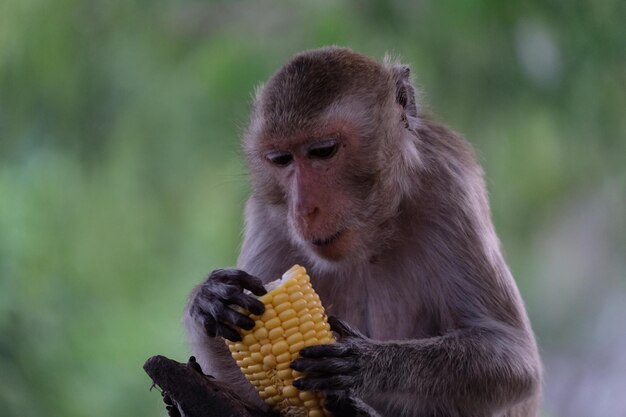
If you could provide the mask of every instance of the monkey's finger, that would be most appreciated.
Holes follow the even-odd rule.
[[[231,283],[235,282],[238,270],[230,269],[215,269],[209,274],[208,281],[214,283]]]
[[[211,316],[205,316],[203,321],[203,325],[208,336],[211,337],[216,337],[217,335],[217,323],[215,319]]]
[[[243,271],[238,271],[241,273],[238,275],[239,281],[243,288],[250,291],[257,296],[261,296],[267,293],[267,291],[263,285],[262,281],[258,278],[251,275]]]
[[[257,279],[251,276],[244,271],[236,269],[217,269],[212,271],[208,278],[206,282],[210,286],[214,286],[222,284],[230,285],[235,286],[240,289],[247,286],[251,278],[256,279],[260,284],[260,280]]]
[[[343,338],[346,337],[351,337],[364,338],[364,336],[358,331],[350,326],[345,322],[341,320],[334,316],[330,316],[328,319],[328,322],[332,330],[339,334],[339,336]]]
[[[255,322],[249,317],[226,306],[220,313],[220,321],[226,322],[227,324],[231,324],[245,330],[251,330],[255,326]]]
[[[341,343],[332,343],[334,344],[315,345],[303,348],[300,352],[300,357],[311,358],[334,357],[340,357],[345,356],[351,353],[351,348],[345,344]]]
[[[217,281],[233,285],[236,285],[249,290],[256,295],[263,295],[267,292],[260,279],[253,276],[242,270],[236,269],[219,269],[213,271],[210,276],[211,280]]]
[[[208,282],[201,286],[199,294],[194,301],[205,309],[209,309],[211,304],[218,300],[226,300],[242,292],[241,288],[237,284],[233,284],[224,282]]]
[[[348,374],[356,368],[356,363],[352,360],[341,358],[313,359],[301,357],[291,362],[290,367],[295,370],[300,372],[320,374],[329,374],[333,375],[342,374]]]
[[[225,284],[230,285],[234,285],[240,288],[246,289],[258,296],[264,295],[268,292],[263,285],[262,281],[258,278],[251,275],[244,271],[236,269],[219,269],[214,271],[210,274],[208,282],[213,285]]]
[[[253,314],[257,315],[261,315],[265,311],[265,307],[263,303],[259,300],[247,294],[239,293],[230,299],[229,301],[244,308]]]
[[[353,384],[353,378],[348,376],[339,375],[328,377],[306,377],[300,378],[294,381],[293,384],[298,390],[343,390],[351,388]]]
[[[238,342],[242,340],[240,333],[230,327],[226,324],[218,323],[216,329],[216,336],[220,336],[233,342]]]

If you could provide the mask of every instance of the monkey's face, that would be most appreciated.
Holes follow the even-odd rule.
[[[402,152],[395,152],[397,130],[401,125],[403,104],[396,100],[398,83],[392,71],[368,58],[340,48],[328,48],[310,54],[298,55],[271,77],[267,84],[258,90],[252,109],[251,119],[244,141],[255,194],[273,207],[277,218],[286,217],[292,241],[310,253],[327,260],[362,259],[374,246],[382,247],[384,225],[391,208],[397,207],[398,193],[388,185],[391,181],[381,171],[393,172],[395,161]]]
[[[361,206],[358,188],[353,185],[354,170],[350,166],[351,157],[358,145],[351,135],[333,130],[328,130],[321,134],[301,136],[271,144],[262,151],[265,167],[271,176],[271,180],[280,191],[281,199],[280,204],[284,206],[288,214],[288,223],[293,240],[318,256],[328,260],[340,260],[348,257],[358,244],[359,215]]]

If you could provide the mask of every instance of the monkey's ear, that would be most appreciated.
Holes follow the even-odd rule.
[[[415,89],[410,78],[410,69],[408,65],[400,64],[394,64],[391,68],[395,82],[396,92],[396,100],[402,107],[404,109],[403,120],[408,129],[413,129],[417,127],[418,117],[418,113]]]

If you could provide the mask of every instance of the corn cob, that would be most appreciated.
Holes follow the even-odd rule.
[[[265,312],[260,316],[251,316],[255,321],[255,327],[249,331],[242,331],[242,342],[226,342],[233,357],[244,374],[268,405],[283,416],[296,417],[322,417],[331,415],[322,406],[322,393],[310,391],[300,391],[292,385],[294,379],[301,374],[289,368],[290,363],[299,356],[300,349],[313,345],[331,343],[335,341],[319,298],[311,284],[305,268],[295,265],[284,274],[282,278],[267,285],[268,293],[259,298],[265,305]]]

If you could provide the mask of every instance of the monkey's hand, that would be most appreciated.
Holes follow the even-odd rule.
[[[242,341],[241,336],[237,328],[248,330],[252,329],[256,323],[246,315],[242,308],[255,315],[261,315],[265,309],[263,303],[251,295],[244,293],[246,289],[256,295],[263,295],[267,292],[259,279],[250,275],[243,271],[234,269],[219,269],[213,271],[205,281],[195,289],[190,299],[189,312],[192,318],[203,326],[210,337],[220,336],[232,341]]]
[[[333,331],[339,335],[339,340],[334,344],[317,345],[304,348],[299,352],[301,357],[291,362],[291,368],[307,374],[299,379],[294,381],[293,385],[300,390],[321,390],[325,391],[350,390],[362,395],[367,387],[366,379],[377,378],[376,371],[376,362],[378,354],[382,347],[379,343],[368,338],[342,321],[334,317],[330,317],[328,321]]]

